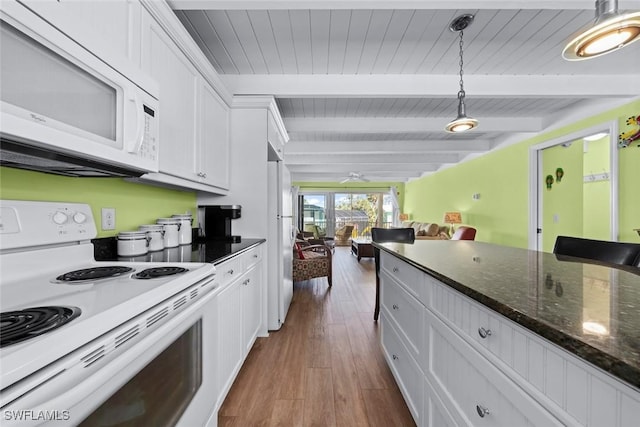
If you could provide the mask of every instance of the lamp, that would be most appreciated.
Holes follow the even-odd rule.
[[[640,39],[640,11],[626,14],[619,14],[617,0],[596,0],[595,20],[593,25],[572,39],[565,47],[562,53],[564,59],[572,61],[593,58],[614,51]]]
[[[454,229],[454,224],[458,224],[462,223],[461,213],[459,212],[446,212],[444,216],[444,218],[443,222],[445,223],[449,223],[451,227],[450,231],[451,235],[453,235]]]
[[[462,132],[473,129],[479,125],[477,120],[466,116],[465,105],[464,101],[465,97],[465,93],[463,84],[463,30],[467,28],[473,21],[475,15],[463,14],[454,19],[450,24],[449,29],[460,34],[459,49],[460,62],[459,60],[460,69],[459,73],[460,77],[460,89],[457,95],[458,99],[458,114],[456,119],[448,123],[445,128],[446,132],[455,133]]]

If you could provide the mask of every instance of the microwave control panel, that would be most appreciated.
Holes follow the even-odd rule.
[[[158,157],[158,128],[157,111],[145,104],[142,104],[144,121],[143,128],[142,140],[138,154],[138,156],[147,159],[154,161],[157,161]]]

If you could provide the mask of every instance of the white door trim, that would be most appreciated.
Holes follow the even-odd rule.
[[[529,215],[528,248],[534,250],[539,250],[542,246],[541,239],[542,235],[537,232],[539,219],[541,215],[542,205],[540,201],[543,188],[540,184],[542,174],[540,156],[543,149],[569,142],[600,132],[608,132],[610,136],[610,215],[611,221],[610,228],[611,232],[610,240],[618,241],[618,166],[619,162],[617,140],[618,134],[618,121],[614,120],[596,125],[529,147]]]

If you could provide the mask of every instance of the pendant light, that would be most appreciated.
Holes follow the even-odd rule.
[[[459,53],[460,59],[459,61],[460,69],[459,73],[460,77],[460,89],[457,95],[458,99],[458,114],[456,119],[448,123],[445,128],[446,131],[452,133],[458,133],[473,129],[479,125],[477,120],[466,116],[465,105],[465,95],[463,79],[463,30],[465,29],[473,22],[474,16],[469,14],[463,14],[454,19],[450,24],[449,29],[454,32],[458,32],[460,36],[459,47]]]
[[[618,14],[618,0],[595,0],[595,22],[592,26],[575,37],[567,44],[562,53],[563,58],[570,61],[589,59],[609,53],[640,39],[640,12],[636,12],[624,14]]]

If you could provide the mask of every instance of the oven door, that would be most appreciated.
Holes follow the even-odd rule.
[[[162,325],[115,357],[107,356],[103,358],[97,355],[95,363],[85,358],[87,367],[83,368],[92,373],[79,378],[74,369],[65,369],[64,361],[56,362],[57,367],[46,369],[51,372],[36,373],[35,376],[53,375],[51,379],[2,408],[2,420],[9,425],[60,425],[61,420],[69,425],[92,426],[114,426],[119,425],[142,426],[205,426],[214,410],[216,388],[215,367],[214,317],[217,291],[214,290]]]

